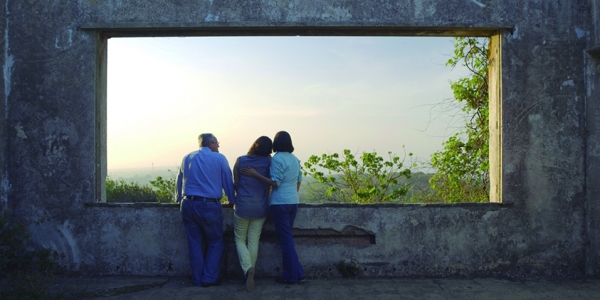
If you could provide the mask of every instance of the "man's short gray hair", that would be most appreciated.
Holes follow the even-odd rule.
[[[216,139],[212,133],[203,133],[198,136],[198,142],[200,147],[206,147],[208,146],[210,142],[215,141]]]

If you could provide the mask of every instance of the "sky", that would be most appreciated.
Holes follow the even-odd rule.
[[[431,153],[443,149],[442,143],[464,123],[459,116],[460,108],[449,109],[444,103],[453,97],[450,83],[468,75],[467,69],[445,66],[453,51],[454,39],[445,37],[172,37],[168,38],[111,38],[108,42],[107,123],[107,158],[109,170],[129,168],[168,168],[174,172],[186,154],[198,148],[197,138],[200,133],[213,133],[220,142],[220,153],[224,154],[232,167],[237,157],[245,154],[256,139],[263,135],[273,138],[277,132],[283,130],[290,133],[295,149],[294,153],[303,163],[312,155],[340,153],[345,149],[358,153],[375,151],[387,159],[389,151],[403,158],[410,151],[415,162],[429,161]]]

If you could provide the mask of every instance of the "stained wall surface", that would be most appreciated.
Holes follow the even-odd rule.
[[[587,133],[586,146],[587,151],[586,160],[587,175],[586,178],[586,192],[587,196],[586,207],[587,252],[586,259],[587,272],[590,274],[600,274],[600,204],[598,197],[600,194],[600,175],[598,172],[600,164],[600,94],[598,88],[600,85],[600,33],[599,29],[600,5],[600,1],[592,1],[591,16],[593,23],[591,31],[590,45],[587,51],[585,77],[587,79],[586,88],[586,135]]]
[[[6,11],[4,10],[0,10],[0,38],[2,42],[0,42],[0,50],[3,55],[0,55],[0,64],[2,67],[2,72],[0,72],[0,82],[3,83],[0,89],[0,170],[0,211],[4,211],[6,209],[8,201],[7,196],[7,187],[6,187],[8,180],[7,175],[7,162],[6,158],[7,154],[7,121],[8,109],[7,104],[8,100],[6,91],[9,87],[10,83],[6,78],[9,68],[7,64],[7,56],[8,39],[6,33],[7,24]]]
[[[589,52],[597,39],[597,3],[591,0],[434,0],[248,1],[195,0],[69,1],[3,0],[0,21],[2,80],[0,126],[0,199],[11,215],[30,223],[43,218],[49,220],[31,228],[37,246],[50,246],[67,255],[61,263],[72,271],[86,273],[145,275],[179,275],[188,273],[186,243],[176,205],[110,205],[97,203],[104,165],[105,131],[105,41],[109,36],[304,34],[343,35],[462,34],[489,33],[495,30],[501,35],[502,74],[502,204],[342,206],[326,205],[302,205],[296,224],[301,260],[312,276],[334,275],[332,264],[342,259],[354,260],[372,276],[521,275],[596,275],[598,267],[597,183],[589,178],[596,172],[595,140],[588,139],[586,118],[594,116],[589,106],[597,103],[595,63]],[[268,222],[261,257],[263,275],[278,273],[278,251]],[[224,259],[226,274],[235,273],[235,250],[229,240]],[[226,230],[231,230],[231,208],[224,209]]]

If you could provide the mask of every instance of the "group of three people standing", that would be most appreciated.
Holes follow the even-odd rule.
[[[270,213],[277,233],[282,253],[283,274],[276,278],[277,282],[291,284],[305,281],[303,269],[299,262],[292,235],[292,228],[297,212],[299,200],[298,192],[302,179],[300,162],[292,153],[294,149],[290,135],[284,131],[279,131],[272,142],[267,136],[260,136],[252,145],[247,155],[240,156],[234,165],[233,180],[227,159],[219,151],[219,142],[213,134],[207,133],[199,135],[199,149],[190,153],[183,158],[176,180],[176,195],[187,237],[193,284],[205,287],[220,285],[219,276],[221,254],[224,247],[223,238],[223,219],[220,199],[224,191],[229,201],[234,204],[234,226],[235,240],[239,261],[246,278],[246,289],[251,292],[254,288],[254,277],[260,237],[266,217]],[[206,243],[206,251],[203,251],[203,243]],[[276,153],[271,157],[272,152]]]

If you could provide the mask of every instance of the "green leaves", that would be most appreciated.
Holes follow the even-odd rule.
[[[163,203],[170,203],[175,202],[175,187],[176,181],[174,177],[165,179],[159,176],[154,180],[149,182],[155,189],[155,193],[157,197],[157,201]]]
[[[445,65],[452,67],[461,65],[470,70],[471,75],[451,83],[455,101],[464,104],[462,111],[465,116],[465,127],[443,143],[443,150],[435,152],[431,157],[431,166],[437,170],[436,174],[430,178],[429,185],[435,193],[423,192],[412,197],[409,202],[440,202],[444,203],[465,202],[489,202],[489,108],[488,85],[488,38],[456,37],[454,54]],[[304,164],[304,175],[313,177],[317,182],[328,186],[324,194],[331,200],[336,202],[371,203],[398,201],[406,197],[409,190],[408,184],[400,184],[402,178],[410,179],[411,171],[403,165],[403,160],[388,151],[389,159],[385,160],[375,152],[364,152],[357,158],[350,150],[345,149],[342,156],[336,153],[311,156]]]
[[[127,182],[124,180],[114,180],[107,176],[106,181],[106,194],[107,202],[157,202],[157,197],[151,187],[146,185],[141,186],[136,182]]]
[[[403,199],[408,191],[408,186],[399,184],[399,177],[410,178],[411,170],[403,167],[403,160],[388,151],[389,160],[386,160],[375,152],[364,152],[358,158],[346,148],[341,157],[338,153],[324,154],[320,156],[312,155],[304,165],[303,171],[305,176],[311,176],[319,183],[327,185],[324,195],[334,202],[361,203],[376,203],[398,201]]]
[[[106,179],[106,194],[107,202],[150,202],[171,203],[175,202],[175,178],[163,178],[159,176],[154,180],[150,181],[151,186],[145,185],[140,185],[136,182],[127,182],[124,180],[114,180],[108,176]]]
[[[430,180],[430,185],[442,202],[450,203],[457,202],[489,202],[489,115],[488,76],[487,72],[488,66],[488,39],[465,37],[456,37],[454,56],[448,60],[447,65],[453,67],[461,63],[471,71],[472,75],[452,83],[455,100],[465,104],[463,111],[466,115],[466,122],[464,130],[452,136],[443,144],[444,150],[435,152],[431,157],[431,166],[437,168],[437,172]]]

